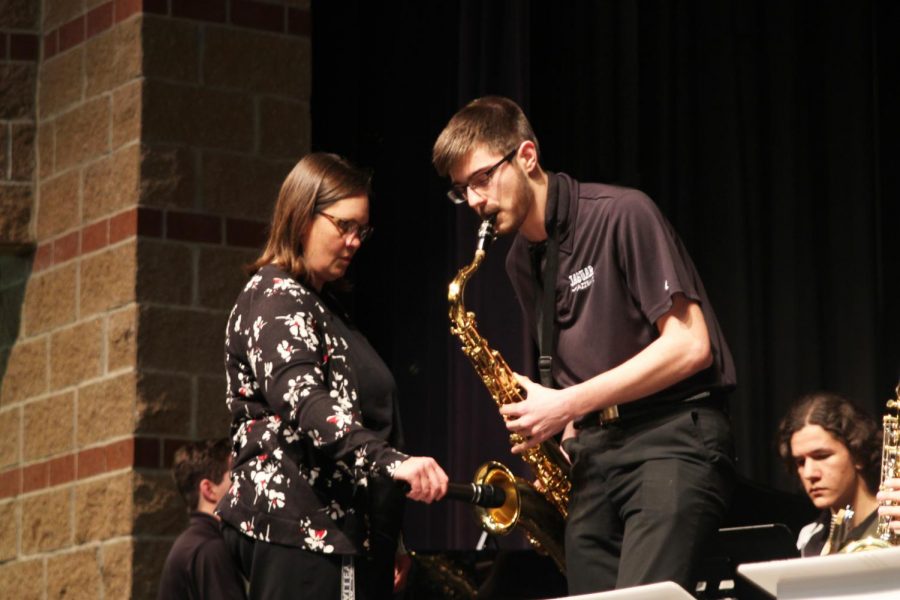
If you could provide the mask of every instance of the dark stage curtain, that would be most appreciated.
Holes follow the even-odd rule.
[[[377,231],[353,265],[354,307],[360,326],[392,368],[399,384],[408,451],[434,455],[456,480],[468,480],[481,461],[497,458],[525,474],[511,455],[496,409],[448,332],[446,286],[459,267],[472,259],[475,216],[445,201],[446,182],[438,179],[430,164],[430,149],[441,128],[460,105],[482,94],[503,94],[517,100],[528,113],[541,144],[543,166],[583,179],[631,184],[650,194],[679,231],[702,276],[738,365],[739,386],[731,405],[742,475],[787,490],[792,485],[776,459],[772,432],[790,400],[820,388],[846,393],[879,418],[900,374],[899,255],[895,232],[900,221],[900,116],[899,5],[889,0],[832,2],[783,0],[612,2],[342,2],[313,0],[313,149],[338,152],[375,171],[372,219]],[[502,266],[508,240],[500,240],[470,284],[466,299],[483,333],[517,371],[531,373],[532,348],[522,333],[519,309]],[[470,547],[478,536],[467,506],[410,507],[406,536],[416,548]]]

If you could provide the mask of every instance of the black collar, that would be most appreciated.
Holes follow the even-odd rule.
[[[576,207],[575,203],[578,197],[577,182],[566,174],[548,172],[548,185],[545,215],[545,227],[549,237],[554,227],[559,227],[560,250],[570,255],[573,250],[573,238],[572,233],[574,226],[572,215]]]

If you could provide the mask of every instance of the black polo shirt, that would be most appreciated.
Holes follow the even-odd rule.
[[[243,580],[238,566],[227,549],[220,528],[220,522],[211,515],[197,511],[191,513],[189,526],[175,541],[166,560],[160,582],[158,600],[244,600],[246,596]]]
[[[673,228],[650,199],[638,190],[602,184],[580,183],[566,175],[550,173],[547,204],[548,230],[555,219],[560,233],[559,268],[556,285],[556,350],[551,374],[559,387],[566,387],[579,383],[619,365],[637,354],[660,336],[655,322],[671,308],[673,294],[680,293],[700,304],[710,338],[713,365],[664,390],[628,405],[633,410],[690,397],[700,392],[728,391],[735,386],[735,371],[732,357],[695,266]],[[516,235],[507,258],[507,270],[526,317],[533,338],[537,340],[536,303],[541,299],[540,287],[532,268],[531,252],[535,248],[521,235]]]

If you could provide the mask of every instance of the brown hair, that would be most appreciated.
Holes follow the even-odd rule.
[[[496,96],[489,96],[473,100],[454,115],[440,134],[433,147],[432,161],[439,175],[446,176],[453,167],[479,144],[484,144],[492,152],[505,155],[524,141],[532,141],[539,153],[538,141],[528,120],[519,106],[510,99]]]
[[[260,256],[248,268],[251,273],[270,263],[276,263],[299,279],[306,275],[306,269],[301,241],[303,235],[316,212],[335,202],[345,198],[369,194],[371,177],[369,173],[354,166],[347,160],[337,155],[328,153],[311,153],[302,158],[294,167],[283,182],[275,207],[266,244]]]
[[[189,511],[197,510],[199,503],[199,485],[203,479],[208,479],[216,484],[220,483],[229,467],[229,459],[232,447],[231,440],[227,438],[215,440],[208,440],[189,443],[181,447],[175,452],[173,464],[173,476],[179,492],[187,505]]]
[[[816,392],[804,396],[794,403],[781,421],[778,430],[778,448],[780,456],[789,472],[796,473],[796,466],[792,455],[791,444],[792,435],[807,425],[819,425],[847,447],[855,464],[862,466],[861,472],[871,492],[875,493],[880,482],[881,450],[880,429],[876,421],[847,398],[830,392]]]

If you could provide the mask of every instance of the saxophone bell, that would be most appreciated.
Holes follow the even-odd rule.
[[[507,535],[518,526],[523,527],[530,542],[551,557],[561,572],[565,572],[565,555],[563,538],[561,534],[565,526],[564,516],[529,482],[514,475],[510,469],[501,463],[494,461],[488,461],[480,466],[475,475],[473,486],[491,488],[501,492],[496,497],[504,502],[491,506],[480,504],[474,504],[475,515],[482,529],[496,535]]]

